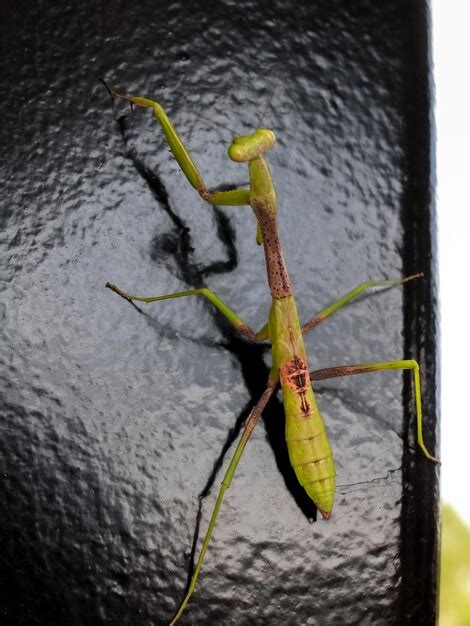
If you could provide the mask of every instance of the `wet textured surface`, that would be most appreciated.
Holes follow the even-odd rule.
[[[270,352],[239,339],[203,299],[167,301],[137,309],[103,287],[108,280],[143,296],[208,285],[257,329],[266,321],[269,302],[262,252],[255,244],[255,220],[249,208],[211,208],[195,195],[172,161],[150,112],[113,104],[96,76],[103,75],[119,89],[159,99],[170,113],[210,186],[245,184],[246,168],[225,158],[233,134],[249,132],[260,122],[276,131],[279,140],[269,156],[278,191],[283,244],[303,320],[363,280],[425,272],[426,280],[360,300],[315,329],[307,339],[312,368],[406,357],[418,359],[422,364],[426,441],[435,449],[436,377],[435,220],[432,193],[427,17],[424,2],[204,2],[148,2],[4,3],[1,10],[2,68],[1,180],[2,310],[1,525],[2,547],[1,624],[156,625],[168,623],[181,598],[190,566],[191,546],[200,521],[199,541],[206,528],[229,443],[265,386]],[[280,395],[271,401],[250,442],[223,507],[198,587],[181,624],[414,624],[435,623],[437,469],[416,452],[410,377],[399,373],[384,373],[315,383],[337,463],[339,488],[332,520],[319,520],[288,466]]]

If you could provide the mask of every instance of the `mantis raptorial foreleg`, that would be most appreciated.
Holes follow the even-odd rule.
[[[405,278],[394,280],[370,281],[362,283],[353,289],[318,313],[302,326],[302,332],[305,334],[327,318],[348,304],[369,289],[379,287],[389,288],[401,285],[412,280],[423,277],[423,273],[418,273]]]
[[[423,452],[426,457],[433,462],[440,463],[439,459],[431,455],[424,444],[422,428],[423,421],[422,416],[421,391],[419,364],[414,360],[399,360],[387,362],[346,365],[316,370],[309,373],[311,381],[315,381],[338,377],[381,371],[396,370],[413,370],[414,378],[414,387],[416,408],[417,426],[417,441]]]
[[[277,374],[272,371],[269,378],[267,387],[260,398],[258,402],[252,410],[249,416],[239,442],[222,481],[210,521],[197,562],[196,566],[192,575],[188,590],[181,604],[177,613],[169,625],[173,626],[182,614],[194,590],[202,565],[212,534],[224,496],[225,492],[230,486],[233,477],[247,442],[251,435],[256,423],[270,398],[277,386],[278,382]]]
[[[209,189],[206,185],[188,150],[161,105],[154,101],[146,98],[123,95],[115,91],[102,79],[101,80],[111,95],[126,101],[134,105],[151,108],[162,129],[170,149],[185,176],[194,189],[207,201],[212,204],[231,206],[249,205],[250,190],[243,188],[227,191],[214,191]]]
[[[128,301],[136,301],[148,303],[164,300],[189,296],[200,295],[208,299],[224,316],[234,327],[237,331],[241,333],[251,340],[255,342],[263,340],[259,336],[261,332],[257,333],[240,317],[231,309],[212,291],[206,288],[202,288],[178,292],[156,296],[146,297],[128,294],[112,283],[108,282],[105,287],[107,287]]]

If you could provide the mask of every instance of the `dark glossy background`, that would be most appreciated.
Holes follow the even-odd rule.
[[[116,107],[96,77],[102,75],[121,90],[158,98],[167,108],[210,185],[244,184],[246,167],[229,162],[225,152],[233,134],[250,131],[260,122],[276,131],[279,141],[269,157],[278,189],[283,244],[304,320],[361,281],[425,271],[426,280],[359,301],[326,322],[307,338],[313,367],[415,356],[422,365],[426,441],[435,448],[437,385],[436,255],[433,192],[428,13],[424,1],[383,1],[226,2],[84,2],[3,2],[0,10],[2,67],[1,100],[2,387],[0,524],[2,572],[1,624],[154,626],[169,622],[182,596],[202,501],[201,535],[207,527],[225,450],[265,385],[270,353],[237,337],[215,311],[200,298],[160,303],[138,310],[103,288],[108,279],[136,293],[151,295],[209,285],[256,328],[265,323],[269,302],[262,252],[255,244],[255,220],[248,208],[210,208],[199,199],[176,169],[149,111]],[[388,373],[321,382],[315,385],[336,455],[339,489],[332,521],[313,520],[316,514],[292,479],[283,438],[283,414],[279,399],[271,402],[249,445],[222,510],[200,582],[182,624],[339,625],[432,625],[436,613],[437,469],[415,450],[414,415],[409,374]]]

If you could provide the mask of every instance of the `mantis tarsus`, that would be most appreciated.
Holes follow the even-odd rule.
[[[108,281],[106,286],[128,301],[150,302],[197,295],[207,298],[232,325],[249,340],[256,342],[270,341],[272,345],[272,365],[265,390],[249,416],[233,456],[221,484],[213,512],[188,589],[170,626],[180,618],[194,590],[225,493],[229,487],[247,442],[268,401],[279,385],[282,389],[286,421],[286,438],[290,460],[298,479],[324,518],[329,519],[332,511],[335,489],[335,469],[331,449],[310,381],[387,370],[413,370],[417,426],[417,441],[425,456],[433,462],[439,461],[428,452],[423,440],[419,365],[415,360],[399,360],[387,362],[345,365],[309,372],[303,335],[368,289],[374,287],[395,287],[422,276],[417,274],[401,279],[364,282],[318,313],[302,325],[299,319],[291,283],[282,251],[277,220],[276,193],[264,154],[274,145],[275,135],[270,129],[259,128],[249,135],[235,137],[228,149],[228,155],[234,162],[248,162],[250,186],[229,191],[214,191],[207,188],[186,147],[160,104],[147,98],[121,95],[105,84],[112,96],[125,100],[134,105],[151,108],[159,122],[171,151],[188,181],[204,200],[211,204],[233,206],[250,205],[257,219],[256,241],[264,247],[268,282],[272,300],[268,322],[256,333],[211,290],[203,288],[150,297],[130,295]]]

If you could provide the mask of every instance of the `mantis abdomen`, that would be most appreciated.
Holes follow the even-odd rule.
[[[335,489],[335,470],[332,453],[323,421],[318,409],[313,392],[305,394],[304,402],[308,403],[310,407],[309,415],[305,415],[302,409],[291,412],[287,407],[289,394],[295,395],[294,391],[282,384],[285,405],[286,421],[286,438],[290,460],[299,481],[324,517],[329,518],[331,513]]]
[[[305,347],[294,298],[290,296],[273,300],[269,321],[269,333],[273,347],[273,361],[279,372],[283,396],[286,419],[286,438],[290,460],[299,481],[325,518],[329,518],[332,510],[335,488],[335,469],[331,449],[310,381]]]

